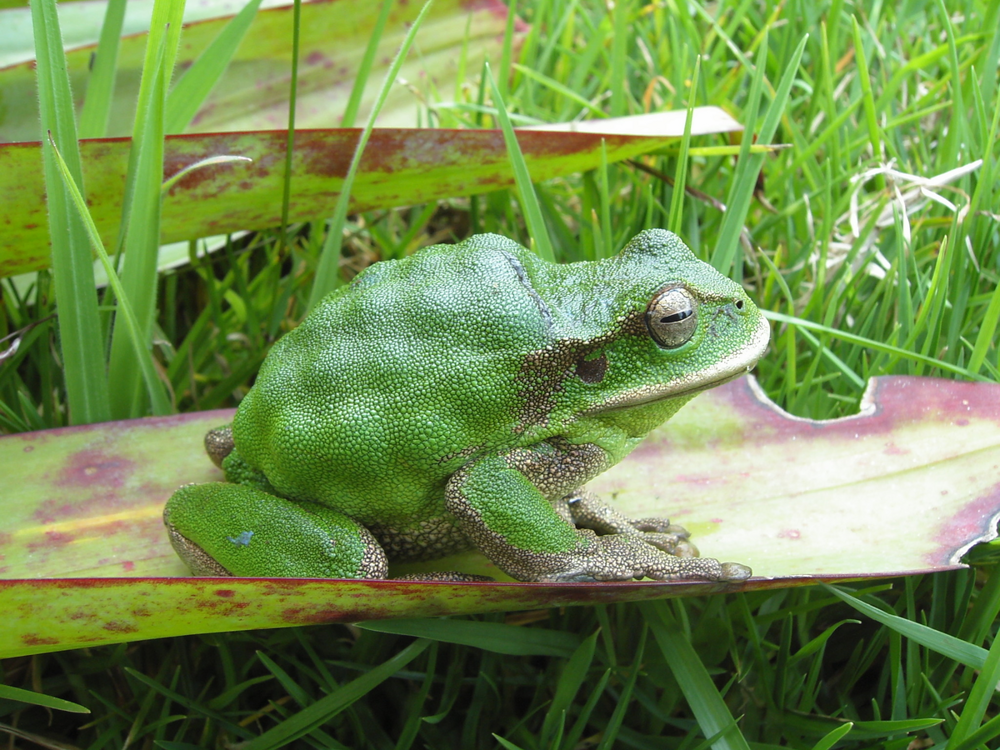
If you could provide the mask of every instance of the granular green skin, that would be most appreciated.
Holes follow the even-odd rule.
[[[503,570],[508,553],[520,561],[510,566],[531,578],[535,556],[568,555],[572,562],[538,558],[540,580],[559,580],[559,566],[577,564],[576,556],[596,546],[548,505],[615,463],[701,389],[738,375],[752,365],[767,343],[766,323],[739,286],[696,259],[677,237],[658,229],[640,234],[621,254],[608,260],[561,265],[548,263],[504,237],[482,234],[457,245],[428,247],[408,258],[375,264],[325,300],[296,328],[274,346],[232,422],[235,451],[226,461],[227,478],[273,492],[286,500],[318,503],[375,532],[386,548],[408,549],[405,556],[431,558],[463,546],[490,547]],[[681,286],[694,301],[696,316],[676,325],[668,311],[655,316],[685,329],[681,345],[666,349],[647,326],[647,312],[662,290]],[[571,581],[616,574],[585,563],[586,573],[568,572]],[[223,507],[237,514],[241,501],[235,498]],[[295,529],[287,531],[288,548],[297,546]],[[417,528],[437,529],[421,537]]]

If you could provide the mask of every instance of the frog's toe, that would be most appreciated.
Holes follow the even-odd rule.
[[[210,458],[217,467],[222,468],[223,460],[234,450],[234,441],[232,428],[231,424],[226,426],[213,429],[206,433],[204,440],[204,445],[206,452]]]
[[[633,521],[633,525],[638,531],[670,534],[680,539],[686,539],[690,537],[690,533],[683,527],[679,525],[671,523],[669,519],[665,518],[644,518]]]
[[[496,579],[488,576],[464,573],[456,571],[430,571],[432,572],[417,573],[394,577],[390,580],[399,581],[430,582],[495,582]]]
[[[723,578],[721,580],[738,582],[746,580],[752,577],[752,569],[745,565],[733,562],[725,562],[721,564]]]
[[[752,574],[751,569],[745,565],[729,562],[723,563],[713,558],[681,558],[663,555],[663,559],[658,559],[643,569],[644,577],[665,581],[680,580],[723,582],[737,582],[747,580]]]
[[[681,537],[672,533],[665,533],[649,531],[641,533],[641,537],[644,541],[662,551],[675,556],[684,558],[699,557],[699,552],[696,546],[688,541],[686,537]]]

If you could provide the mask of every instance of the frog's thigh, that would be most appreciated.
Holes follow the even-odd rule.
[[[577,530],[556,511],[541,492],[519,471],[511,466],[514,461],[502,456],[490,456],[468,465],[454,475],[446,487],[446,507],[459,521],[463,529],[485,555],[509,575],[523,581],[609,581],[648,577],[658,579],[741,580],[749,575],[749,569],[705,558],[687,559],[677,558],[645,542],[641,536],[630,534],[595,535],[590,529]]]
[[[385,553],[368,530],[345,515],[318,504],[293,502],[251,487],[226,483],[182,486],[169,500],[164,510],[164,521],[174,548],[195,575],[222,575],[263,577],[386,578],[387,562]]]

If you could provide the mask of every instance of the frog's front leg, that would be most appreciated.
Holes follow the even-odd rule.
[[[181,487],[170,499],[164,510],[164,522],[175,550],[196,576],[356,578],[386,578],[388,564],[385,552],[367,529],[343,514],[316,503],[293,502],[252,487],[229,483],[211,483]]]
[[[581,478],[566,451],[572,451],[578,456],[585,454],[584,446],[543,445],[533,448],[530,456],[522,449],[482,458],[460,469],[449,481],[446,488],[446,507],[458,520],[463,530],[486,556],[509,575],[521,581],[615,581],[635,579],[737,581],[750,577],[749,567],[733,563],[722,563],[710,558],[685,558],[672,555],[644,539],[644,534],[632,525],[627,533],[611,533],[599,536],[590,528],[577,529],[546,497],[560,497],[568,492],[560,484]]]

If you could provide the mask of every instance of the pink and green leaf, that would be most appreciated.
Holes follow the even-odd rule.
[[[161,242],[165,243],[230,232],[280,225],[286,132],[282,131],[168,136],[165,143],[164,179],[202,160],[222,156],[249,158],[253,161],[207,164],[176,181],[164,198],[161,216]],[[502,133],[498,130],[468,130],[379,128],[372,133],[352,189],[351,211],[419,204],[441,198],[487,192],[514,184]],[[41,146],[37,143],[0,144],[0,277],[48,267],[49,257],[43,180],[38,168]],[[600,164],[602,139],[610,162],[631,158],[668,146],[683,134],[683,114],[662,113],[640,119],[647,135],[617,134],[632,123],[607,122],[603,135],[592,132],[519,131],[518,139],[534,180],[538,181],[595,168]],[[296,134],[289,217],[293,222],[327,216],[335,204],[359,136],[359,129],[306,130]],[[130,139],[84,139],[80,144],[90,212],[107,247],[113,246],[121,214],[122,190],[129,158]],[[716,107],[696,110],[697,133],[739,131],[739,124]]]
[[[509,610],[804,585],[814,582],[945,570],[960,567],[960,556],[973,544],[995,538],[1000,498],[1000,385],[902,377],[873,379],[859,416],[822,422],[794,418],[772,405],[747,378],[701,395],[626,460],[590,485],[632,516],[668,515],[689,529],[702,554],[751,564],[756,577],[743,584],[648,582],[605,584],[438,583],[288,579],[198,579],[188,577],[165,537],[160,516],[165,499],[182,483],[217,480],[220,474],[201,452],[201,435],[231,418],[228,410],[11,435],[0,438],[0,470],[6,488],[0,501],[4,522],[0,538],[0,609],[7,614],[0,636],[0,657],[172,635],[329,622]],[[415,568],[458,569],[504,577],[481,556],[469,554],[418,566],[399,566],[393,573],[413,572]]]

